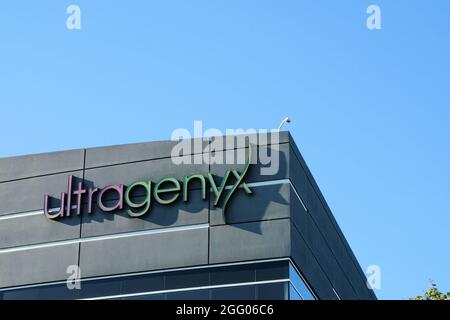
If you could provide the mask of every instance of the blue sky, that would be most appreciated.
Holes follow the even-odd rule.
[[[450,1],[405,1],[266,0],[114,1],[31,1],[15,0],[0,4],[0,157],[41,152],[169,138],[174,128],[193,128],[193,120],[202,120],[206,128],[274,128],[286,114],[294,120],[289,128],[363,268],[373,264],[380,265],[382,273],[382,288],[375,293],[382,299],[403,299],[422,293],[433,278],[443,290],[450,290],[450,256],[449,252],[450,132]],[[366,9],[371,4],[380,5],[382,14],[382,30],[369,31],[366,27]],[[66,25],[66,7],[75,3],[81,7],[81,30],[67,30]]]

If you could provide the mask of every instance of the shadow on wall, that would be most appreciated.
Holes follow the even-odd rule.
[[[289,192],[285,192],[290,186],[283,184],[276,184],[254,187],[250,183],[271,181],[287,178],[287,161],[285,153],[278,151],[279,161],[278,171],[273,175],[264,176],[260,174],[261,169],[270,165],[262,165],[258,151],[263,148],[269,157],[275,152],[271,147],[262,147],[252,146],[252,163],[244,180],[252,191],[252,195],[246,194],[242,188],[238,188],[231,198],[226,209],[226,223],[238,228],[259,234],[263,233],[259,224],[241,224],[245,222],[253,222],[280,217],[289,209]],[[225,193],[215,208],[215,195],[209,189],[209,183],[206,184],[206,199],[202,199],[202,185],[196,178],[189,186],[189,201],[184,203],[182,191],[174,203],[169,205],[159,204],[152,196],[149,209],[145,214],[139,217],[132,217],[126,212],[130,209],[124,202],[123,209],[110,212],[104,212],[97,205],[97,197],[93,197],[92,212],[88,213],[89,204],[87,197],[83,198],[81,209],[82,224],[113,222],[117,219],[136,219],[143,228],[148,228],[148,224],[163,227],[169,227],[178,223],[182,220],[188,224],[190,220],[196,221],[191,215],[205,214],[206,221],[209,208],[211,225],[220,225],[225,224],[222,207]],[[210,164],[210,172],[219,186],[226,171],[232,169],[242,172],[245,164]],[[112,190],[105,193],[102,198],[105,206],[114,207],[119,201],[118,193]],[[62,223],[72,225],[80,223],[80,218],[77,214],[77,209],[73,208],[70,216],[53,220]],[[145,188],[138,188],[129,195],[131,200],[136,203],[142,203],[147,197]],[[81,181],[85,189],[97,187],[94,181],[83,180],[79,177],[74,177],[73,183],[74,187]],[[50,197],[51,208],[58,208],[61,204],[61,198]],[[76,205],[76,197],[72,197],[72,205]],[[232,178],[229,183],[235,183],[236,178]],[[152,181],[154,186],[156,181]]]
[[[249,196],[241,189],[234,194],[226,210],[224,219],[223,211],[221,206],[215,207],[211,206],[211,217],[210,221],[211,225],[222,225],[226,224],[257,234],[262,234],[261,223],[244,223],[247,222],[256,222],[264,220],[281,218],[289,216],[289,194],[290,186],[287,184],[276,183],[276,180],[286,179],[287,175],[287,161],[285,153],[277,150],[278,154],[276,158],[279,162],[278,171],[272,175],[261,175],[261,168],[270,166],[270,164],[264,166],[260,158],[260,152],[252,151],[253,160],[249,170],[245,180],[250,186],[253,194]],[[218,165],[212,171],[221,172],[217,178],[220,179],[224,172],[230,168],[240,170],[242,170],[243,165]],[[268,154],[269,158],[274,154],[275,150],[271,147],[259,146],[257,150]],[[260,182],[268,182],[268,185],[256,186],[251,184]]]

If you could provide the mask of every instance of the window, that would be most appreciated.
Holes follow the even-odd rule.
[[[65,281],[49,284],[7,289],[0,289],[0,300],[25,299],[99,299],[138,300],[202,300],[206,299],[237,300],[288,300],[315,300],[315,296],[310,290],[304,279],[288,259],[282,260],[247,263],[239,263],[206,267],[189,268],[181,270],[143,273],[138,274],[87,279],[81,280],[81,290],[68,290]]]
[[[255,300],[256,298],[255,286],[251,285],[250,286],[246,286],[228,287],[212,289],[211,292],[211,299],[214,300]]]
[[[316,300],[315,296],[313,295],[311,291],[306,284],[302,277],[297,271],[295,267],[290,262],[289,267],[289,277],[293,287],[294,287],[295,291],[300,295],[303,300]]]

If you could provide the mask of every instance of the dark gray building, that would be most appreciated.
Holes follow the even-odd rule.
[[[164,141],[75,150],[0,159],[0,299],[311,299],[376,299],[374,293],[367,288],[365,276],[291,136],[283,131],[277,145],[259,141],[251,147],[252,159],[258,160],[245,171],[246,164],[219,164],[204,160],[222,154],[236,154],[239,147],[210,152],[211,141],[201,141],[202,149],[184,153],[179,157],[192,164],[175,164],[170,155],[176,142]],[[270,153],[279,149],[279,170],[274,174],[262,176],[260,154]],[[245,174],[239,187],[233,191],[233,183]],[[226,201],[226,212],[222,212]]]

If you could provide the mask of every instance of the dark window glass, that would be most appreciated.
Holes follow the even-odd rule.
[[[256,280],[259,281],[269,280],[284,279],[289,279],[289,261],[280,261],[278,262],[273,262],[256,264],[255,268],[256,270]]]
[[[104,279],[98,280],[82,281],[81,285],[80,296],[82,298],[99,297],[104,296],[119,295],[121,292],[121,279],[116,278],[112,279]]]
[[[256,294],[257,294],[256,298],[259,300],[287,300],[288,294],[288,284],[287,282],[285,283],[276,283],[257,285],[256,290]]]
[[[167,300],[209,300],[210,298],[210,290],[204,289],[206,290],[196,290],[177,292],[167,293]]]
[[[212,268],[210,270],[211,281],[211,285],[228,284],[234,283],[251,282],[255,282],[255,274],[254,265],[242,265],[238,266],[231,266]]]
[[[75,289],[70,291],[65,284],[58,284],[60,285],[41,286],[30,288],[21,289],[8,291],[3,291],[3,299],[6,300],[67,300],[80,298],[79,297],[80,290]]]
[[[205,286],[209,285],[209,274],[208,269],[201,269],[197,270],[192,270],[173,272],[167,272],[165,275],[165,289],[172,289],[194,287]]]
[[[152,274],[150,275],[145,275],[135,276],[127,278],[122,278],[122,287],[121,294],[144,292],[164,290],[164,276],[161,274]]]
[[[255,285],[249,286],[240,286],[220,288],[212,289],[211,292],[211,299],[214,300],[255,300],[256,296],[255,291]]]
[[[5,291],[0,291],[0,299],[10,300],[15,299],[75,299],[101,297],[175,289],[199,287],[213,285],[223,285],[289,278],[296,289],[303,299],[315,299],[300,276],[288,261],[277,261],[269,262],[206,268],[194,270],[169,271],[144,275],[122,276],[117,278],[85,280],[81,282],[81,290],[68,290],[66,283]],[[212,295],[214,299],[283,299],[288,297],[288,289],[283,292],[281,284],[258,285],[258,289],[253,285],[213,289]],[[195,297],[191,299],[208,299],[205,290],[190,290],[190,292],[196,291],[201,297]],[[186,297],[185,293],[173,294],[174,297]],[[134,296],[134,299],[140,299],[150,294],[143,296]],[[158,294],[150,296],[157,298]]]

